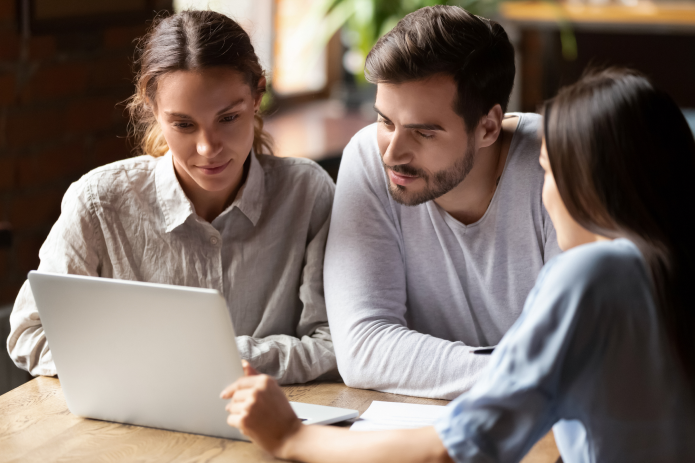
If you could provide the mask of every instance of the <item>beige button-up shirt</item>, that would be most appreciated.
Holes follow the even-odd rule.
[[[225,297],[237,335],[237,342],[241,355],[260,371],[273,376],[283,383],[302,383],[336,371],[336,362],[324,302],[322,277],[324,251],[335,184],[321,167],[310,161],[251,154],[246,182],[233,203],[210,224],[198,216],[175,176],[171,153],[159,158],[144,156],[124,160],[94,170],[70,186],[64,197],[61,214],[41,249],[39,270],[45,271],[216,289]],[[8,350],[16,365],[35,375],[55,375],[56,371],[28,280],[20,291],[12,312]]]

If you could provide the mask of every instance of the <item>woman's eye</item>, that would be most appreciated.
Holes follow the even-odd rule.
[[[236,117],[239,115],[230,115],[223,117],[221,120],[221,122],[231,122],[238,118]]]
[[[192,127],[192,124],[187,122],[175,122],[173,125],[178,128],[185,129]]]
[[[380,118],[376,121],[379,123],[381,123],[385,125],[386,126],[392,126],[392,125],[391,121],[385,120],[387,119]]]

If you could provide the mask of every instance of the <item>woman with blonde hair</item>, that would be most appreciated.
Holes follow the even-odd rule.
[[[248,35],[234,20],[213,11],[186,11],[158,20],[140,43],[135,95],[128,101],[133,130],[141,155],[95,169],[70,186],[63,199],[61,215],[41,249],[41,271],[217,289],[226,299],[236,332],[239,352],[254,367],[284,383],[302,383],[337,371],[324,303],[322,278],[324,250],[334,189],[333,180],[315,163],[305,160],[274,157],[258,111],[267,83]],[[8,349],[16,364],[36,376],[57,374],[28,281],[20,291],[13,309]]]

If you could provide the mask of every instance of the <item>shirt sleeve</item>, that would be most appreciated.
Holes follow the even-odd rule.
[[[99,276],[99,241],[95,232],[96,219],[91,205],[88,185],[83,179],[71,185],[63,198],[60,217],[54,225],[39,252],[40,262],[39,271],[57,273]],[[36,376],[41,375],[52,376],[57,374],[49,346],[48,346],[28,279],[21,288],[12,310],[10,318],[11,331],[7,343],[8,353],[17,366]]]
[[[348,386],[415,396],[451,399],[470,388],[487,361],[486,357],[473,355],[463,343],[441,339],[409,329],[406,318],[406,277],[402,245],[396,223],[396,214],[390,205],[380,156],[375,143],[375,127],[371,126],[358,134],[345,149],[340,169],[326,253],[324,276],[327,308],[340,374]]]
[[[596,306],[596,295],[585,291],[586,286],[581,273],[567,273],[568,266],[556,266],[561,256],[543,268],[534,288],[527,299],[523,313],[504,337],[491,356],[490,363],[475,386],[448,406],[447,413],[436,422],[435,427],[451,457],[460,462],[518,462],[530,449],[563,415],[563,392],[583,373],[592,353],[596,351],[594,338],[590,335],[601,329],[602,324],[591,323],[588,316],[582,323],[577,316],[580,309]],[[586,336],[576,337],[578,331]]]
[[[297,336],[277,334],[261,338],[246,336],[237,336],[237,343],[242,357],[247,360],[258,370],[277,379],[280,384],[304,383],[319,378],[325,379],[338,377],[337,368],[332,339],[327,317],[323,283],[323,264],[326,243],[330,221],[330,212],[335,188],[333,183],[326,174],[314,204],[299,291],[299,298],[302,303],[302,311],[296,329]]]

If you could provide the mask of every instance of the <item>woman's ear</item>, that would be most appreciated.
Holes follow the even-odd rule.
[[[254,104],[254,113],[257,113],[259,111],[263,96],[266,91],[266,87],[267,83],[265,76],[260,78],[257,86],[255,99]]]

